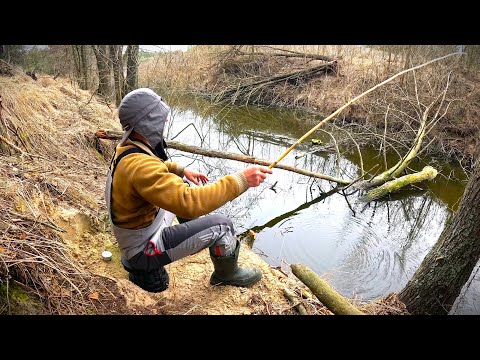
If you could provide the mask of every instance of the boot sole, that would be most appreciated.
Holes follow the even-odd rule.
[[[241,287],[248,287],[253,285],[259,281],[261,280],[262,276],[261,272],[258,276],[248,281],[230,281],[222,280],[218,278],[212,274],[211,278],[210,279],[210,284],[215,286],[218,285],[223,285],[223,286],[227,285]]]

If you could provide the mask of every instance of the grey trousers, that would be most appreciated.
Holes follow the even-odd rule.
[[[164,228],[161,235],[161,240],[163,243],[165,251],[161,253],[152,255],[143,251],[129,259],[127,263],[132,269],[149,272],[159,268],[189,255],[197,253],[205,248],[209,248],[211,254],[218,256],[226,256],[232,254],[236,247],[236,240],[233,224],[226,216],[216,214],[209,215],[183,223]]]

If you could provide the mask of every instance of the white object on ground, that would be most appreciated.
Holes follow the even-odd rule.
[[[107,261],[111,260],[112,256],[112,253],[109,251],[103,251],[102,254],[102,258]]]

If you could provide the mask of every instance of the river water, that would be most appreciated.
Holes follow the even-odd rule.
[[[339,292],[348,297],[366,301],[384,296],[393,291],[398,292],[404,287],[428,252],[438,239],[448,218],[457,208],[465,186],[465,175],[460,167],[424,159],[442,172],[434,181],[407,189],[385,200],[368,203],[360,202],[358,193],[332,191],[336,184],[276,168],[263,184],[246,192],[216,211],[231,217],[238,234],[253,229],[257,234],[251,248],[272,266],[280,266],[289,272],[289,264],[301,263],[306,265],[333,285]],[[213,106],[199,99],[174,98],[168,100],[173,110],[173,121],[169,122],[168,139],[206,148],[253,156],[257,158],[273,161],[322,118],[310,118],[310,124],[298,113],[253,107]],[[322,151],[322,146],[332,144],[329,134],[318,132],[287,155],[280,163],[316,172],[351,180],[360,176],[360,158],[355,150],[348,152],[339,145],[340,159],[335,150]],[[169,149],[172,160],[207,174],[211,181],[249,166],[237,161],[206,157]],[[480,314],[480,273],[478,264],[451,311],[454,314]],[[377,164],[384,165],[383,154],[372,148],[361,149],[365,171]],[[393,165],[399,157],[394,154],[387,154],[387,163]],[[416,162],[411,167],[420,171],[426,163]],[[312,138],[322,141],[321,145],[312,144]]]

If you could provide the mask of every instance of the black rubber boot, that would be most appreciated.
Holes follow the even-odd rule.
[[[122,264],[125,270],[129,271],[129,280],[146,291],[156,293],[161,292],[167,289],[169,285],[169,277],[168,273],[164,267],[159,268],[149,272],[147,272],[140,270],[135,270],[128,266],[128,262],[122,259]]]
[[[209,253],[214,266],[214,271],[211,276],[210,280],[210,284],[215,285],[229,285],[243,287],[251,286],[260,280],[262,276],[260,270],[253,268],[244,268],[238,267],[238,259],[241,243],[237,240],[237,246],[235,251],[231,255],[225,256],[216,256]]]

